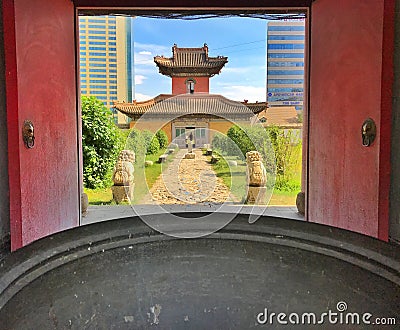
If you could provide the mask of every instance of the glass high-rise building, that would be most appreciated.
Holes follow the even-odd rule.
[[[269,107],[284,106],[295,106],[296,110],[303,110],[304,80],[304,57],[305,35],[305,24],[304,20],[300,21],[269,21],[267,27],[267,99]]]
[[[104,16],[79,16],[79,25],[80,59],[81,95],[95,96],[111,109],[114,101],[119,101],[132,102],[133,90],[133,83],[132,18],[128,17]],[[114,114],[117,123],[124,123],[128,122],[128,117],[116,112]]]

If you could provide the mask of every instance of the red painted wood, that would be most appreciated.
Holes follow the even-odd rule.
[[[18,117],[18,97],[17,74],[16,52],[15,33],[15,25],[14,0],[3,0],[3,20],[5,52],[6,92],[6,108],[10,109],[7,113],[8,150],[8,158],[9,164],[8,168],[9,180],[10,208],[10,230],[13,242],[22,242],[21,210],[20,169],[20,155],[19,151],[20,147],[19,141],[20,135],[20,127]]]
[[[393,61],[394,57],[395,21],[395,1],[391,1],[386,0],[384,6],[384,10],[382,56],[382,73],[381,96],[381,123],[380,132],[379,175],[379,194],[378,217],[380,220],[378,230],[378,237],[387,241],[389,238],[389,201],[391,173],[391,140],[392,118],[392,90],[394,78],[394,72]]]
[[[182,94],[186,94],[187,92],[187,88],[186,83],[187,79],[190,79],[187,77],[173,77],[172,80],[172,94],[177,95]],[[196,81],[195,88],[195,92],[198,93],[209,93],[209,77],[194,77],[192,78]]]
[[[385,5],[391,1],[325,0],[317,0],[312,4],[311,37],[310,108],[309,147],[309,220],[355,231],[385,240],[388,238],[388,193],[390,162],[390,130],[391,126],[390,109],[391,86],[390,81],[392,66],[390,57],[384,54],[391,51],[393,23],[388,20],[394,8]],[[374,118],[378,128],[378,136],[371,147],[363,147],[361,141],[361,126],[364,120],[369,117]],[[383,39],[384,28],[391,34]]]
[[[7,75],[7,107],[9,140],[11,231],[12,251],[46,235],[79,225],[79,208],[77,134],[76,88],[74,6],[69,0],[48,1],[44,0],[3,0],[5,15],[5,43]],[[21,134],[21,127],[25,119],[32,120],[35,126],[35,147],[29,150],[24,146]]]

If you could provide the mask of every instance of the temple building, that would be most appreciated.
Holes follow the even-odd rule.
[[[214,57],[209,57],[207,44],[199,48],[180,48],[175,44],[172,48],[172,57],[156,56],[154,60],[161,74],[172,78],[172,94],[161,94],[147,101],[127,103],[123,102],[114,102],[114,108],[132,119],[130,127],[155,131],[161,128],[165,131],[170,141],[177,143],[180,147],[184,147],[187,136],[193,137],[195,148],[210,143],[215,132],[226,133],[231,126],[236,123],[247,123],[259,113],[267,108],[267,102],[250,103],[246,101],[238,103],[223,96],[209,93],[210,85],[210,78],[219,73],[228,61],[227,57],[220,56]]]

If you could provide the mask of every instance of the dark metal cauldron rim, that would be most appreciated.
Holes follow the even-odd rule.
[[[356,233],[327,226],[293,220],[263,216],[255,224],[248,224],[248,215],[240,214],[235,216],[234,220],[222,229],[201,239],[243,240],[278,245],[300,249],[339,259],[357,266],[386,279],[400,286],[400,247],[391,243],[387,243]],[[113,249],[153,242],[179,239],[162,234],[150,228],[138,217],[133,217],[92,224],[72,229],[43,238],[11,254],[0,262],[0,309],[18,292],[24,287],[42,275],[58,267],[83,257]],[[205,214],[194,213],[185,213],[185,217],[198,217]],[[146,216],[163,219],[162,214]]]

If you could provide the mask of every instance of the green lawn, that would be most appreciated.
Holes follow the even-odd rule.
[[[108,188],[90,189],[84,188],[84,192],[88,195],[89,203],[91,205],[111,205],[116,203],[114,202],[113,202],[111,189],[110,187]]]
[[[213,169],[219,177],[223,180],[224,184],[231,188],[231,192],[236,196],[243,196],[243,192],[245,191],[246,177],[244,174],[246,171],[246,165],[244,161],[240,161],[237,157],[233,156],[220,157],[220,160],[216,164],[212,164]],[[300,190],[286,191],[282,191],[275,189],[274,190],[268,205],[276,206],[277,205],[292,206],[296,205],[296,196]],[[295,172],[291,181],[292,184],[300,186],[301,178],[301,161],[299,161]],[[236,168],[232,166],[232,174],[226,161],[233,160],[237,161],[238,165]]]
[[[135,164],[135,178],[142,176],[138,173],[143,173],[144,168],[146,178],[146,182],[143,180],[135,180],[134,197],[133,204],[138,204],[152,186],[161,173],[162,169],[166,167],[173,160],[174,154],[170,155],[167,159],[167,162],[162,164],[158,163],[159,156],[166,152],[164,150],[160,150],[157,154],[151,155],[146,155],[146,160],[153,161],[153,165],[148,167],[142,167],[140,168],[138,164]],[[88,196],[90,205],[115,205],[115,202],[113,201],[111,187],[106,188],[96,189],[84,189],[84,191]]]
[[[133,204],[140,204],[143,198],[149,191],[157,179],[160,175],[162,171],[166,169],[168,165],[174,158],[174,153],[169,155],[165,163],[158,163],[158,160],[161,155],[165,153],[165,149],[153,155],[147,155],[145,160],[153,161],[153,165],[144,168],[145,172],[146,181],[140,180],[137,176],[135,182],[135,188]],[[143,173],[143,168],[135,168],[135,172],[136,171]]]
[[[245,162],[239,160],[235,157],[225,157],[226,161],[222,156],[217,163],[212,165],[215,172],[231,190],[232,194],[236,196],[243,196],[245,190],[246,178],[245,174],[246,170],[246,166]],[[153,160],[153,166],[144,168],[145,172],[146,180],[135,180],[135,190],[133,204],[139,204],[148,191],[152,186],[161,173],[163,167],[167,166],[173,160],[173,154],[168,158],[167,162],[162,164],[158,163],[158,157],[166,151],[162,150],[156,154],[146,156],[146,160]],[[89,198],[89,204],[94,205],[114,205],[115,203],[112,199],[111,187],[107,188],[91,190],[92,189],[84,189]],[[296,204],[296,197],[299,190],[289,191],[282,191],[274,189],[269,205],[285,205],[287,206]],[[298,165],[291,181],[296,185],[300,185],[301,177],[301,160]],[[234,160],[238,163],[238,167],[232,167],[232,171],[230,170],[227,161]],[[136,163],[135,168],[136,173],[144,170],[139,168]],[[238,198],[238,202],[242,198]]]

